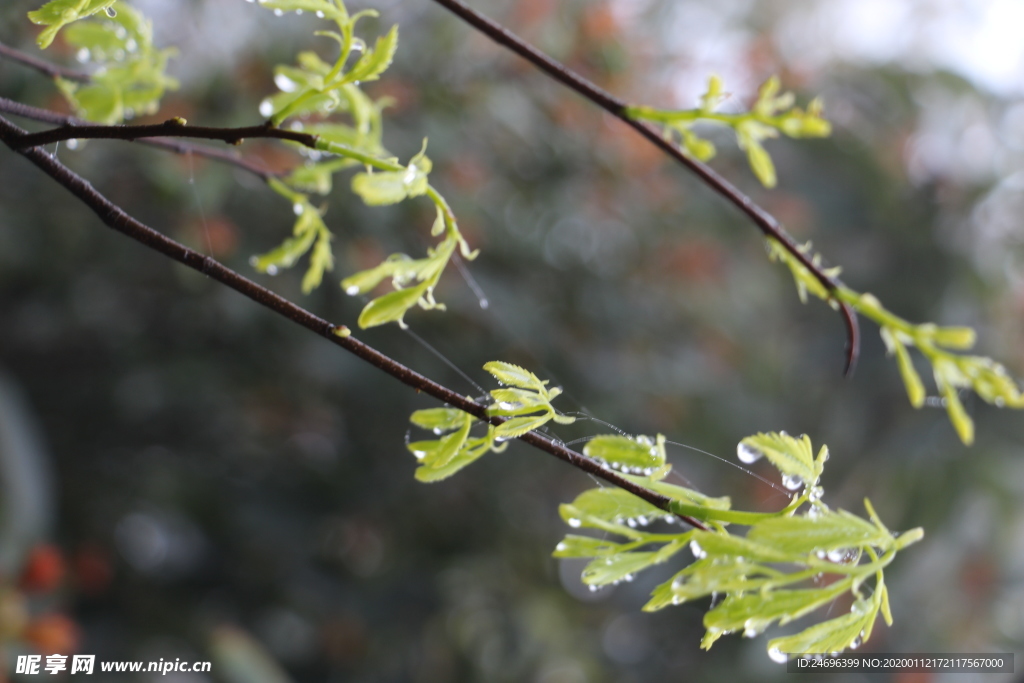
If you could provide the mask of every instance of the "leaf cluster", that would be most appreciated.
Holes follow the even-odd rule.
[[[1004,366],[988,357],[956,353],[972,349],[976,340],[974,329],[959,326],[941,327],[932,323],[914,324],[888,311],[876,297],[868,293],[859,293],[841,284],[831,293],[804,264],[775,240],[768,238],[767,243],[769,258],[774,261],[782,261],[789,269],[797,286],[801,300],[805,302],[809,293],[834,305],[838,302],[846,303],[857,312],[878,324],[882,338],[890,355],[895,356],[911,404],[917,409],[926,404],[926,389],[909,352],[910,347],[916,348],[929,363],[941,401],[961,441],[968,445],[974,441],[974,424],[959,397],[960,389],[971,389],[986,402],[999,407],[1024,408],[1024,394]],[[804,254],[811,254],[811,243],[800,246]],[[838,267],[823,271],[833,277],[839,274]],[[820,256],[814,253],[811,261],[820,264]]]
[[[275,67],[275,83],[279,92],[261,102],[260,111],[274,127],[292,119],[291,127],[316,137],[315,150],[297,145],[309,160],[275,185],[275,190],[293,202],[298,217],[292,235],[281,246],[253,259],[254,267],[269,274],[292,265],[312,248],[310,264],[303,282],[303,290],[308,293],[322,282],[323,272],[334,267],[330,251],[331,234],[309,202],[308,193],[327,195],[333,190],[333,174],[349,169],[363,167],[351,180],[351,190],[370,206],[392,205],[411,198],[426,196],[434,203],[438,213],[431,233],[442,240],[418,260],[404,254],[393,254],[379,265],[345,278],[340,285],[351,296],[367,295],[387,278],[396,290],[376,297],[363,308],[358,321],[362,329],[393,322],[405,327],[404,316],[415,305],[425,310],[445,308],[434,299],[433,291],[456,249],[468,260],[476,256],[460,233],[449,205],[428,183],[432,164],[425,147],[405,165],[383,147],[383,111],[390,100],[369,98],[360,87],[361,82],[377,80],[392,63],[398,44],[398,30],[396,25],[370,45],[355,34],[359,19],[378,16],[373,9],[350,14],[341,0],[260,0],[259,5],[278,14],[310,12],[332,23],[336,30],[316,31],[316,35],[329,38],[340,46],[334,64],[323,61],[314,51],[300,52],[295,65]]]
[[[177,81],[166,74],[167,61],[176,53],[174,49],[159,49],[154,45],[152,23],[131,6],[119,0],[53,0],[36,11],[28,13],[32,21],[46,26],[37,39],[40,47],[47,48],[63,28],[65,41],[74,48],[80,61],[98,65],[87,84],[60,78],[56,79],[57,86],[82,118],[106,124],[115,124],[139,114],[150,114],[156,111],[165,92],[179,87]]]
[[[752,452],[776,465],[788,487],[802,489],[785,508],[774,513],[732,511],[730,498],[710,498],[690,489],[663,482],[671,467],[666,465],[631,481],[671,498],[673,512],[691,514],[709,522],[711,529],[680,532],[651,532],[643,528],[662,521],[672,523],[677,519],[625,490],[602,488],[585,491],[570,504],[561,506],[560,514],[570,527],[592,529],[625,539],[621,541],[569,534],[555,547],[555,558],[590,558],[581,579],[594,590],[634,578],[639,571],[664,563],[688,547],[696,560],[655,588],[644,610],[653,611],[709,596],[721,597],[704,616],[706,633],[701,645],[706,649],[724,635],[738,631],[752,638],[773,624],[785,625],[849,593],[853,606],[851,613],[816,624],[794,635],[773,639],[767,646],[770,656],[782,662],[789,654],[830,653],[857,647],[869,637],[878,612],[892,624],[883,572],[898,551],[923,537],[920,528],[897,537],[882,524],[867,500],[868,520],[841,510],[830,510],[821,500],[822,489],[817,484],[829,452],[824,446],[814,458],[808,437],[793,438],[781,432],[748,436],[737,449],[744,462]],[[732,523],[750,527],[744,536],[728,528]],[[864,586],[873,579],[870,593]]]
[[[490,451],[501,452],[507,447],[507,441],[542,427],[551,420],[564,425],[574,422],[576,418],[558,413],[551,403],[562,391],[556,387],[548,388],[549,381],[542,381],[531,372],[510,363],[492,361],[483,366],[503,387],[490,391],[493,403],[487,410],[488,415],[509,418],[497,425],[486,423],[486,433],[476,437],[471,436],[471,430],[476,423],[482,421],[456,408],[440,408],[420,410],[413,413],[410,419],[415,426],[432,431],[442,438],[409,443],[407,447],[421,463],[415,475],[418,480],[425,482],[439,481],[452,475]]]
[[[812,99],[805,110],[795,106],[795,96],[790,92],[780,94],[780,80],[774,75],[760,86],[757,98],[749,111],[738,113],[721,113],[716,110],[728,96],[719,77],[713,74],[709,79],[707,90],[700,98],[700,107],[688,110],[666,110],[643,106],[632,106],[627,109],[627,115],[636,120],[649,121],[663,126],[667,135],[675,134],[684,151],[701,161],[708,161],[717,154],[715,144],[695,132],[695,126],[703,122],[731,127],[736,136],[738,146],[746,153],[750,167],[765,187],[774,187],[777,182],[776,170],[770,156],[761,143],[765,140],[777,137],[780,132],[792,138],[825,137],[831,133],[831,125],[821,116],[823,104],[819,98]]]

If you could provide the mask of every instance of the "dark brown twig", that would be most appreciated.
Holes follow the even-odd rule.
[[[501,424],[504,419],[487,415],[486,406],[469,399],[435,382],[350,336],[341,336],[348,328],[335,325],[294,304],[207,256],[186,247],[133,218],[101,194],[86,180],[37,147],[26,147],[25,142],[31,135],[0,116],[0,140],[23,156],[83,202],[109,227],[172,259],[208,276],[295,323],[321,336],[411,387],[492,424]],[[534,432],[528,432],[519,439],[617,487],[624,489],[664,511],[670,512],[671,499],[634,483],[603,467],[598,462]],[[695,528],[708,529],[700,520],[684,515],[675,515]]]
[[[61,78],[83,83],[91,81],[91,76],[84,72],[52,64],[43,60],[1,43],[0,44],[0,57],[23,65],[43,73],[53,78]]]
[[[29,133],[13,143],[18,148],[36,147],[71,139],[113,139],[131,141],[148,138],[173,137],[219,140],[236,146],[247,139],[260,138],[286,140],[312,148],[316,146],[317,136],[306,133],[274,127],[268,123],[254,126],[228,128],[188,125],[184,119],[173,118],[158,124],[126,125],[100,125],[89,123],[66,123],[57,128],[36,133]]]
[[[713,169],[686,154],[652,125],[628,117],[626,103],[537,49],[501,25],[475,11],[458,0],[433,0],[488,37],[524,58],[543,72],[624,122],[667,154],[697,175],[703,182],[749,217],[765,235],[775,239],[800,262],[832,293],[842,284],[839,280],[830,276],[806,254],[798,248],[797,243],[774,217]],[[860,337],[856,312],[847,304],[838,301],[848,334],[845,374],[853,373],[859,353]]]
[[[175,139],[157,138],[150,138],[135,141],[141,144],[170,151],[177,154],[199,156],[229,164],[257,176],[265,182],[280,175],[257,163],[243,158],[234,152],[201,145],[192,144]],[[0,112],[55,125],[69,127],[78,127],[90,125],[89,121],[20,103],[0,96]]]

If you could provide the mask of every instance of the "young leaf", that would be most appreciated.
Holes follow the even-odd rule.
[[[405,327],[403,319],[408,309],[415,305],[426,292],[429,284],[425,282],[416,286],[388,293],[370,302],[363,310],[358,319],[359,326],[364,329],[385,324],[391,322],[397,322],[401,327]]]
[[[808,613],[821,606],[830,602],[850,589],[853,581],[851,577],[820,588],[788,590],[774,590],[766,593],[732,594],[705,615],[703,621],[705,628],[728,633],[741,630],[749,637],[759,634],[776,621],[783,625]]]
[[[518,437],[542,426],[551,419],[551,415],[547,413],[539,416],[519,417],[514,417],[497,426],[495,430],[496,437],[504,440]]]
[[[816,484],[821,472],[821,465],[816,463],[814,459],[810,439],[805,435],[797,439],[783,432],[762,433],[742,439],[738,448],[747,448],[754,454],[763,454],[783,475],[788,488],[798,488],[802,485],[812,486]]]
[[[811,627],[794,635],[771,640],[768,644],[769,654],[774,657],[775,653],[786,654],[828,654],[842,651],[862,641],[862,633],[872,625],[877,614],[878,605],[870,606],[862,603],[855,604],[855,609],[849,613]]]
[[[594,558],[584,569],[581,576],[582,582],[588,585],[598,586],[605,585],[631,579],[633,575],[651,566],[662,563],[684,547],[681,542],[671,542],[656,552],[626,552]]]
[[[409,419],[412,423],[421,428],[433,431],[437,434],[455,429],[461,426],[467,413],[455,408],[435,408],[414,411]]]
[[[396,25],[386,34],[378,38],[374,48],[365,52],[361,58],[346,76],[347,80],[359,82],[378,80],[379,76],[390,66],[396,52],[398,43],[398,26]]]
[[[466,443],[473,420],[468,414],[463,413],[463,419],[461,427],[457,430],[439,440],[439,445],[421,461],[423,467],[431,469],[438,469],[448,465],[463,448]]]
[[[827,511],[816,517],[804,516],[776,517],[755,524],[747,535],[747,540],[776,549],[780,552],[798,555],[819,551],[823,552],[843,548],[855,548],[865,546],[874,546],[887,549],[893,545],[892,536],[867,521],[845,511]]]
[[[586,490],[576,498],[572,505],[578,510],[591,517],[614,523],[627,522],[631,520],[638,521],[650,521],[664,516],[666,512],[624,490],[616,488],[599,488]]]
[[[611,464],[629,468],[638,468],[642,469],[657,468],[664,464],[666,458],[664,445],[665,437],[659,434],[654,442],[647,436],[639,436],[634,439],[629,437],[614,435],[597,436],[588,442],[583,451],[584,455],[601,460]]]
[[[544,391],[546,382],[541,382],[533,373],[513,364],[500,361],[492,361],[485,364],[483,368],[503,384],[540,392]]]
[[[39,9],[28,13],[28,17],[33,23],[46,26],[36,39],[40,48],[45,49],[52,43],[58,33],[64,26],[107,9],[114,5],[117,0],[51,0]]]
[[[599,538],[568,534],[563,540],[558,543],[552,556],[558,558],[582,558],[597,557],[624,552],[621,544]]]

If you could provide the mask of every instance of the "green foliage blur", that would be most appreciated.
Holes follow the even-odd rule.
[[[592,592],[579,579],[586,560],[550,557],[565,530],[557,508],[594,484],[584,475],[517,442],[432,487],[418,484],[406,434],[410,412],[439,406],[316,337],[105,229],[95,217],[14,154],[0,154],[0,372],[39,427],[49,474],[31,489],[54,520],[47,530],[0,537],[4,575],[11,576],[33,542],[53,541],[69,560],[59,597],[81,634],[78,650],[105,659],[212,658],[217,681],[537,681],[543,683],[785,680],[784,668],[765,657],[763,639],[723,638],[710,653],[699,649],[708,600],[642,613],[652,588],[679,570],[669,562],[619,586]],[[390,325],[357,334],[373,346],[462,393],[479,396],[491,385],[483,363],[497,358],[529,368],[563,390],[558,407],[579,419],[548,429],[564,441],[609,432],[606,421],[632,434],[665,434],[667,458],[692,487],[750,510],[783,508],[784,496],[755,477],[679,442],[738,463],[735,444],[751,433],[786,430],[830,445],[832,456],[822,481],[832,507],[859,511],[866,495],[891,529],[925,528],[927,535],[886,572],[894,626],[879,625],[865,649],[877,652],[1023,652],[1024,641],[1024,419],[963,395],[977,428],[974,446],[964,448],[936,400],[914,410],[880,336],[867,325],[858,374],[843,380],[843,323],[827,306],[800,304],[789,272],[765,258],[763,240],[744,218],[621,125],[482,38],[434,4],[379,2],[380,19],[364,19],[373,36],[398,23],[402,38],[390,71],[364,88],[374,98],[391,97],[382,144],[405,160],[429,137],[433,184],[444,192],[477,259],[466,266],[489,304],[450,266],[436,288],[448,311],[410,311],[407,332]],[[698,129],[719,148],[712,163],[843,271],[845,281],[910,320],[976,327],[979,349],[1024,377],[1024,228],[1019,178],[1024,166],[1024,107],[1020,91],[999,93],[950,69],[908,59],[819,58],[828,32],[813,24],[829,1],[720,2],[492,1],[473,4],[629,101],[670,109],[693,108],[711,72],[721,74],[740,112],[772,73],[803,102],[821,94],[831,138],[764,141],[775,163],[777,188],[763,189],[727,131]],[[338,279],[378,265],[390,252],[425,253],[435,212],[425,201],[371,209],[339,182],[322,219],[334,234],[335,271],[306,296],[300,271],[261,275],[247,264],[291,234],[293,209],[261,183],[225,166],[120,142],[93,141],[54,152],[130,213],[338,323],[353,326],[365,302],[342,291]],[[311,48],[327,59],[331,42],[308,39],[313,17],[277,17],[248,3],[136,3],[154,21],[154,46],[181,50],[168,67],[181,89],[166,94],[155,122],[174,116],[209,125],[252,125],[274,87],[274,67]],[[0,95],[40,106],[64,107],[52,81],[0,60]],[[38,32],[24,16],[40,3],[18,0],[0,5],[0,41],[31,52]],[[24,486],[7,445],[0,452],[3,524],[17,531],[26,514],[10,503]],[[299,157],[285,146],[250,141],[240,150],[275,169],[290,169]],[[74,64],[75,49],[58,38],[45,56]],[[701,54],[683,49],[700,32],[710,46]],[[768,479],[774,470],[761,460],[750,468]]]

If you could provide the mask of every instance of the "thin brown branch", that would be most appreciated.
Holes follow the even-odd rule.
[[[501,424],[505,419],[486,415],[486,406],[464,397],[350,336],[346,327],[332,324],[243,276],[218,262],[167,237],[129,215],[101,194],[87,181],[38,147],[26,147],[25,142],[31,135],[0,116],[0,140],[35,165],[88,206],[107,226],[154,250],[215,280],[295,323],[317,334],[381,370],[408,386],[492,424]],[[627,491],[671,514],[670,498],[640,486],[605,468],[598,462],[534,432],[528,432],[519,439],[568,463],[579,469]],[[682,514],[676,517],[696,528],[707,529],[705,525],[697,519]]]
[[[798,248],[797,243],[776,219],[735,186],[707,165],[687,155],[673,142],[665,138],[657,128],[645,122],[632,119],[627,114],[628,104],[534,47],[501,25],[467,6],[458,0],[433,0],[488,37],[522,57],[546,74],[624,122],[660,149],[694,173],[709,187],[749,217],[765,235],[777,240],[821,282],[832,293],[842,284],[838,279],[830,276],[806,254]],[[851,375],[859,355],[860,337],[856,312],[846,304],[834,299],[839,305],[847,328],[847,349],[845,374]]]
[[[291,141],[315,149],[317,136],[306,133],[274,127],[269,122],[254,126],[227,128],[189,125],[182,118],[173,118],[161,123],[136,125],[101,125],[89,123],[66,123],[56,128],[36,133],[30,133],[13,143],[18,149],[41,146],[70,139],[111,139],[131,141],[149,138],[176,137],[216,140],[237,146],[247,139],[260,138]]]
[[[262,165],[246,159],[231,151],[183,142],[175,139],[152,138],[135,140],[140,144],[162,149],[181,155],[194,155],[229,164],[257,176],[265,182],[272,178],[280,176]],[[49,110],[30,106],[7,98],[0,97],[0,111],[20,117],[64,127],[78,127],[91,125],[89,121]]]
[[[73,69],[52,64],[48,62],[1,43],[0,44],[0,57],[26,66],[53,78],[59,78],[84,83],[91,81],[91,76],[84,72]]]

